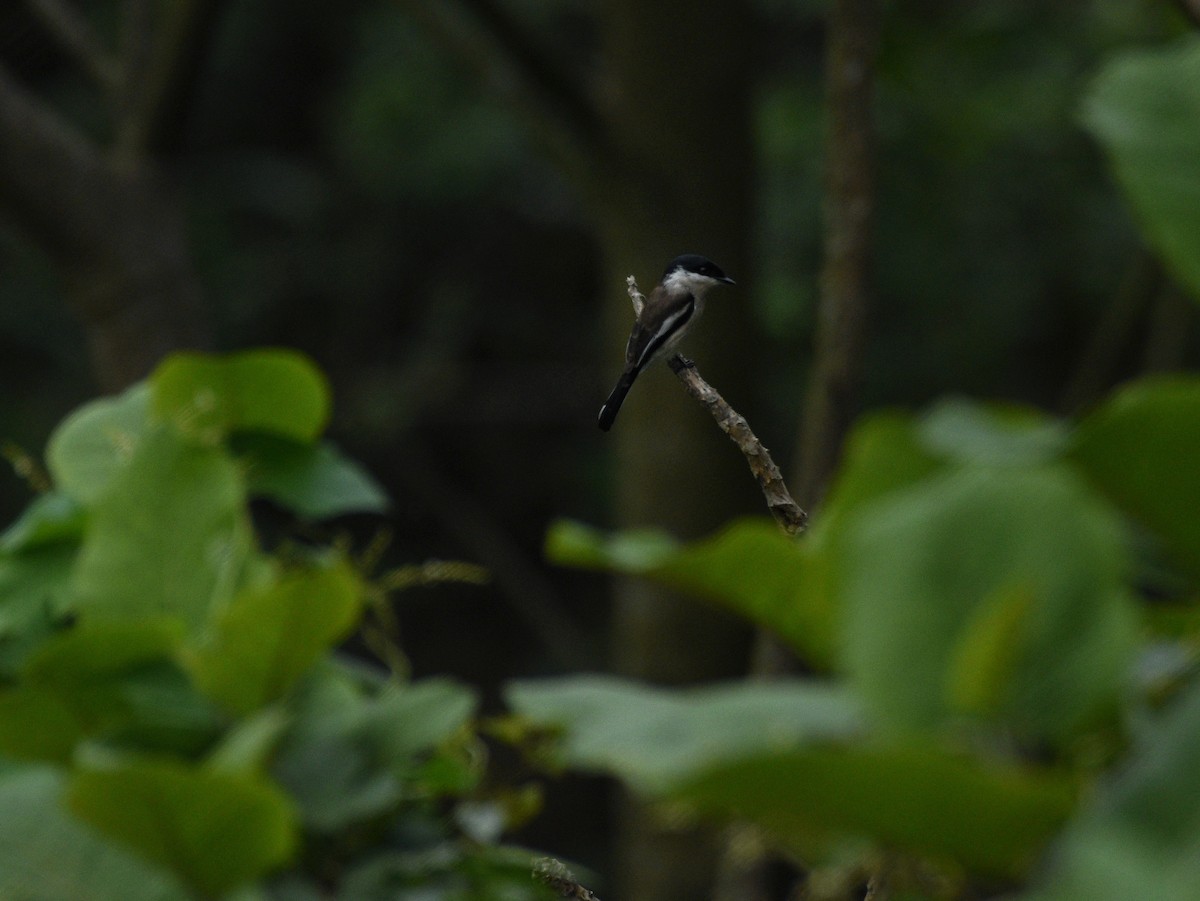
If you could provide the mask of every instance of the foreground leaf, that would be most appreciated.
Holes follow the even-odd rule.
[[[299,352],[281,349],[260,349],[219,356],[199,353],[176,353],[166,359],[149,378],[155,414],[172,422],[186,434],[205,441],[217,441],[234,431],[261,431],[304,442],[313,441],[325,428],[331,411],[330,389],[321,371]]]
[[[660,689],[605,676],[579,676],[540,682],[517,682],[507,687],[506,698],[512,710],[540,724],[562,727],[565,763],[575,768],[610,773],[645,791],[658,792],[720,762],[770,750],[853,737],[863,728],[856,703],[840,688],[807,681],[782,680],[768,683],[737,683],[718,687],[677,690]]]
[[[833,612],[818,583],[819,575],[805,546],[782,533],[774,523],[759,518],[737,521],[711,538],[683,546],[661,533],[632,531],[609,536],[575,522],[556,522],[547,535],[547,554],[553,561],[635,574],[716,603],[768,629],[813,662],[824,663],[831,657],[834,640]]]
[[[193,898],[167,871],[143,860],[119,846],[107,842],[62,810],[63,776],[59,771],[44,767],[7,768],[0,776],[0,898],[28,901],[189,901]]]
[[[463,727],[474,712],[476,701],[470,690],[447,680],[433,679],[407,685],[389,685],[375,694],[338,669],[327,667],[315,672],[294,704],[293,722],[275,759],[273,773],[295,798],[306,826],[321,832],[332,832],[390,810],[404,798],[419,760]]]
[[[929,747],[818,747],[758,755],[718,764],[673,791],[671,796],[696,805],[702,812],[756,823],[803,857],[839,838],[867,838],[887,846],[951,861],[997,875],[1015,876],[1025,872],[1068,816],[1074,804],[1075,786],[1067,778],[972,760]]]
[[[1067,831],[1047,876],[1036,889],[1021,897],[1027,901],[1126,901],[1135,897],[1159,901],[1193,901],[1200,883],[1200,859],[1195,852],[1200,843],[1200,823],[1194,801],[1200,791],[1200,690],[1194,684],[1161,719],[1146,730],[1134,748],[1133,761],[1100,790]]]
[[[95,501],[73,580],[78,611],[85,617],[129,618],[166,614],[181,617],[193,631],[204,625],[212,609],[233,595],[252,549],[242,480],[232,460],[219,449],[187,444],[162,427],[143,439],[128,467],[116,473],[102,497]]]
[[[294,817],[288,797],[270,782],[251,775],[206,771],[175,760],[139,760],[111,768],[78,770],[70,779],[67,796],[72,811],[103,835],[130,848],[148,860],[167,867],[189,885],[208,896],[216,896],[271,871],[288,860],[296,842]]]
[[[140,384],[132,387],[119,396],[99,399],[80,407],[61,422],[50,438],[47,449],[47,465],[58,489],[80,504],[89,505],[106,492],[110,481],[130,463],[147,429],[150,393],[146,385]]]
[[[1167,47],[1128,52],[1108,64],[1096,80],[1084,109],[1084,121],[1103,144],[1120,183],[1133,206],[1151,243],[1196,298],[1200,300],[1200,156],[1195,152],[1200,143],[1200,38],[1190,35]]]
[[[197,684],[207,695],[236,713],[247,714],[282,696],[325,652],[348,633],[358,619],[363,589],[357,575],[347,563],[341,563],[289,572],[276,582],[247,589],[232,600],[218,618],[214,635],[185,657]]]
[[[1119,507],[1144,524],[1165,542],[1176,561],[1195,575],[1200,575],[1200,482],[1195,476],[1195,466],[1200,457],[1200,378],[1181,376],[1146,378],[1123,389],[1080,423],[1073,442],[1072,458]]]
[[[319,520],[350,513],[367,512],[382,513],[389,507],[388,495],[366,471],[327,442],[312,444],[263,435],[245,436],[234,445],[246,466],[249,490],[252,495],[265,497],[305,519]]]
[[[1136,629],[1134,608],[1125,588],[1125,558],[1121,532],[1110,511],[1063,466],[1021,470],[973,467],[939,476],[865,506],[839,532],[836,560],[839,596],[846,607],[842,658],[852,681],[881,723],[901,731],[926,730],[965,714],[995,717],[1030,737],[1061,739],[1116,702],[1132,653]]]

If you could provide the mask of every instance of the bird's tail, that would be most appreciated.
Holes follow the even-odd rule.
[[[601,430],[608,431],[611,427],[627,394],[634,382],[638,374],[638,369],[631,367],[623,372],[599,413],[598,424]]]

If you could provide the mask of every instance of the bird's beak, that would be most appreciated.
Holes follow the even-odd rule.
[[[724,276],[717,280],[728,285],[736,285],[736,282],[731,278],[727,276]]]

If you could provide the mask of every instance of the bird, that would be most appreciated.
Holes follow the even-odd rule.
[[[639,310],[626,346],[625,366],[614,388],[599,412],[598,425],[601,430],[608,431],[612,426],[625,397],[640,373],[653,362],[664,357],[674,348],[700,317],[706,292],[717,284],[737,284],[712,261],[698,254],[687,253],[674,258],[666,267],[659,283],[651,292]]]

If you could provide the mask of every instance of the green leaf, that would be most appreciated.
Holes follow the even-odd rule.
[[[625,532],[610,536],[573,522],[554,523],[547,536],[547,553],[553,560],[591,567],[603,567],[637,575],[717,603],[769,629],[811,661],[822,664],[830,658],[834,644],[833,614],[806,546],[784,535],[774,523],[757,518],[736,522],[709,539],[683,546],[657,532]]]
[[[1132,204],[1152,245],[1194,296],[1200,299],[1200,156],[1195,152],[1200,143],[1200,37],[1191,34],[1166,47],[1128,52],[1108,64],[1096,79],[1083,109],[1084,122],[1104,146],[1120,184]]]
[[[166,359],[150,377],[154,414],[174,423],[182,432],[204,442],[218,441],[234,431],[261,431],[307,443],[320,435],[329,420],[331,402],[329,387],[322,373],[309,359],[295,351],[280,349],[260,349],[220,356],[196,353],[176,353]]]
[[[319,520],[356,512],[384,513],[390,504],[384,490],[366,471],[327,442],[301,443],[266,435],[247,435],[234,444],[239,456],[245,461],[250,495],[266,497],[307,520]]]
[[[12,673],[19,669],[27,655],[56,630],[70,609],[70,584],[77,547],[68,543],[57,543],[16,554],[0,554],[0,672]]]
[[[822,534],[814,537],[818,542],[823,540],[823,533],[836,525],[837,521],[865,503],[918,482],[943,468],[943,462],[920,440],[915,423],[910,415],[890,411],[867,416],[856,425],[847,440],[843,461],[814,530]]]
[[[212,610],[226,602],[237,588],[248,561],[252,538],[246,517],[244,488],[236,465],[221,449],[191,445],[161,428],[146,436],[125,468],[115,475],[103,496],[95,500],[74,579],[77,609],[85,617],[129,618],[165,614],[181,617],[193,631],[204,626]]]
[[[47,465],[58,489],[82,505],[88,506],[106,492],[110,483],[132,460],[146,432],[150,397],[148,387],[139,383],[118,396],[96,400],[79,408],[62,421],[51,436],[47,449]]]
[[[223,737],[220,743],[207,758],[207,767],[214,772],[259,772],[264,771],[292,720],[289,714],[279,707],[267,707],[237,722]]]
[[[539,682],[517,682],[507,686],[506,697],[511,709],[537,723],[562,727],[564,761],[572,767],[614,774],[645,792],[661,792],[704,769],[730,759],[818,742],[851,738],[862,730],[857,703],[842,689],[809,681],[782,680],[766,683],[740,683],[700,689],[666,690],[604,676],[578,676]]]
[[[409,685],[391,685],[374,695],[342,673],[327,667],[313,675],[294,707],[294,721],[275,759],[274,773],[295,798],[306,826],[321,832],[332,832],[388,811],[405,796],[421,789],[413,780],[418,760],[460,730],[474,712],[475,698],[468,689],[445,680],[429,680]]]
[[[1067,447],[1068,432],[1064,425],[1033,409],[1020,407],[986,406],[962,399],[949,399],[936,404],[922,419],[916,431],[921,445],[936,454],[951,459],[1000,466],[1025,466],[1051,462],[1062,456]]]
[[[387,685],[375,701],[373,716],[369,717],[366,733],[377,743],[384,759],[404,769],[409,759],[446,741],[470,719],[476,707],[476,699],[470,690],[450,680],[433,678],[403,686]]]
[[[860,508],[837,534],[837,585],[845,616],[842,659],[852,681],[882,723],[900,730],[924,730],[943,723],[986,699],[1007,727],[1041,738],[1061,739],[1115,703],[1126,675],[1136,631],[1135,614],[1125,586],[1126,567],[1121,532],[1110,511],[1063,466],[1027,470],[974,468],[952,471]]]
[[[51,492],[37,496],[19,519],[0,536],[0,552],[11,554],[43,548],[64,542],[76,543],[82,535],[85,521],[85,513],[78,503],[68,496],[58,492]]]
[[[1071,813],[1075,794],[1073,782],[1065,777],[972,760],[929,747],[904,746],[844,748],[818,747],[776,752],[720,763],[676,789],[672,796],[695,805],[702,813],[749,821],[763,827],[776,841],[807,859],[839,840],[868,838],[893,848],[949,860],[996,875],[1016,876],[1025,871]]]
[[[584,568],[607,569],[636,574],[645,574],[661,564],[680,548],[680,543],[661,530],[628,530],[611,535],[576,521],[560,520],[551,526],[547,534],[545,552],[548,559],[556,563]]]
[[[1151,898],[1155,901],[1193,901],[1200,881],[1200,860],[1195,852],[1200,843],[1200,822],[1194,801],[1200,791],[1200,689],[1194,683],[1172,707],[1138,737],[1132,760],[1096,792],[1065,833],[1047,875],[1033,891],[1020,897],[1025,901],[1125,901],[1132,898]]]
[[[361,605],[363,587],[356,573],[347,563],[339,563],[288,572],[274,583],[248,588],[233,599],[217,618],[214,635],[185,656],[187,665],[201,691],[234,712],[248,713],[283,695],[332,645],[345,636],[357,621]]]
[[[273,784],[254,775],[214,772],[173,760],[142,759],[112,767],[78,770],[70,779],[67,798],[72,811],[101,834],[134,850],[146,859],[167,867],[185,882],[207,896],[216,896],[267,873],[289,860],[296,843],[295,819],[288,797]]]
[[[188,752],[207,742],[216,728],[213,711],[197,695],[173,661],[184,632],[178,620],[161,618],[132,621],[85,622],[48,640],[29,657],[22,670],[22,683],[29,692],[52,695],[59,705],[72,713],[78,731],[136,745]]]
[[[1200,458],[1200,378],[1172,376],[1143,379],[1125,388],[1081,422],[1074,436],[1072,458],[1094,483],[1120,507],[1161,537],[1177,562],[1195,575],[1200,575],[1200,480],[1195,477],[1194,466]]]
[[[69,706],[51,692],[26,689],[11,689],[0,693],[0,753],[19,760],[38,760],[65,764],[70,761],[77,743],[84,736],[84,730]]]
[[[108,842],[70,816],[62,809],[63,775],[48,767],[20,767],[7,769],[0,774],[0,898],[27,901],[190,901],[193,897],[169,873]]]
[[[22,674],[29,683],[73,693],[106,676],[131,670],[152,662],[169,659],[182,641],[183,630],[179,621],[166,617],[159,617],[133,622],[107,622],[83,623],[45,643],[26,663]]]
[[[1034,590],[1027,585],[1017,583],[1002,586],[978,605],[964,626],[963,633],[950,657],[948,674],[950,706],[954,709],[983,714],[996,713],[1001,709],[1016,675],[1020,652],[1026,640],[1032,612],[1031,608],[1036,599]]]

